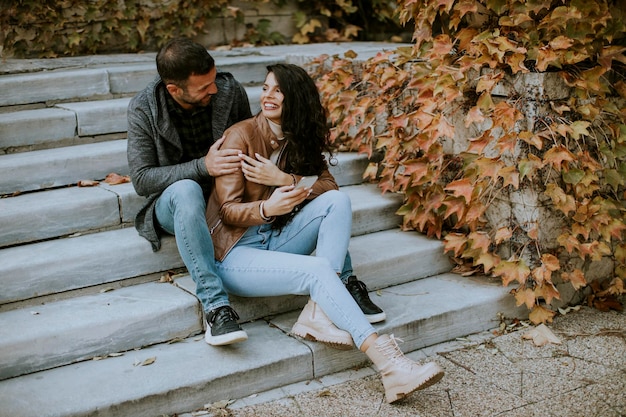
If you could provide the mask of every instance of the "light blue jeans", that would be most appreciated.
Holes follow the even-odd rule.
[[[280,231],[272,230],[269,224],[250,227],[222,262],[217,262],[218,271],[228,292],[243,297],[279,296],[289,294],[308,295],[317,303],[336,326],[349,332],[358,348],[375,331],[341,281],[337,274],[349,274],[344,267],[347,257],[351,228],[352,213],[350,199],[344,192],[332,190],[324,193],[310,202]],[[315,250],[315,256],[310,255]]]
[[[206,313],[221,306],[229,305],[228,296],[216,268],[214,257],[214,248],[205,217],[206,204],[202,189],[198,183],[192,180],[180,180],[167,187],[157,200],[155,210],[158,223],[164,231],[175,236],[177,247],[183,261],[196,285],[196,293]]]

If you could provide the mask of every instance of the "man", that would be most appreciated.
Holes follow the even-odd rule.
[[[165,233],[174,235],[180,255],[196,285],[196,293],[204,309],[208,324],[205,339],[210,345],[225,345],[245,340],[247,336],[238,323],[238,315],[230,306],[227,294],[215,267],[213,242],[205,220],[206,198],[212,186],[214,177],[234,172],[241,167],[237,150],[220,150],[222,133],[231,125],[252,116],[246,92],[230,73],[217,72],[214,60],[204,47],[186,38],[177,38],[167,43],[157,54],[156,61],[159,76],[131,100],[128,109],[128,143],[127,154],[133,186],[138,194],[147,197],[147,201],[136,217],[135,224],[139,234],[151,242],[154,251],[160,250],[160,236]]]

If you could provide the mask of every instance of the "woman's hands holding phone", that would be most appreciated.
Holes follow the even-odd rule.
[[[306,200],[311,192],[311,188],[298,188],[291,185],[276,188],[269,198],[263,203],[263,208],[265,216],[270,217],[277,216],[289,213],[298,205]]]

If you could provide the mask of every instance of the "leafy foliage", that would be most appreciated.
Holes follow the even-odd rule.
[[[239,23],[244,23],[243,6],[247,3],[252,5],[266,3],[270,0],[242,0],[240,7],[232,6],[228,0],[171,0],[167,1],[141,0],[91,0],[87,2],[78,0],[45,1],[35,0],[4,1],[0,11],[0,57],[50,57],[119,52],[134,52],[157,49],[174,36],[194,37],[204,32],[208,19],[220,17],[233,18]],[[364,39],[389,27],[396,31],[400,29],[398,19],[393,17],[393,3],[379,0],[334,0],[317,0],[313,2],[297,0],[300,10],[293,16],[299,31],[291,41],[299,43]],[[235,45],[244,44],[263,45],[284,43],[289,40],[282,34],[272,29],[269,19],[260,19],[256,24],[246,23],[246,32],[243,40],[233,39],[229,41]],[[272,0],[277,6],[285,5],[285,0]],[[364,10],[374,11],[373,15]]]
[[[319,58],[311,71],[317,79],[333,125],[332,139],[344,147],[383,159],[371,166],[366,175],[378,179],[381,190],[404,193],[404,203],[400,210],[404,230],[414,229],[445,240],[445,247],[457,260],[457,271],[466,274],[487,273],[501,278],[504,285],[517,284],[513,292],[518,305],[527,305],[533,323],[550,321],[555,313],[549,306],[560,298],[559,285],[567,281],[576,291],[586,286],[599,261],[612,265],[608,284],[594,288],[593,304],[602,303],[602,296],[623,294],[626,275],[626,75],[626,14],[619,1],[551,0],[404,0],[399,2],[400,21],[414,24],[414,45],[382,53],[362,63],[352,54]],[[537,197],[535,206],[525,205],[523,212],[528,217],[513,215],[516,200],[524,201],[528,195]],[[495,222],[493,213],[508,204],[510,214]],[[551,231],[544,219],[554,219],[558,226]],[[528,76],[539,83],[524,81]]]

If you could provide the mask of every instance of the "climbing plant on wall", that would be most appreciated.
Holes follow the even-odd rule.
[[[551,321],[563,292],[591,287],[587,294],[589,303],[603,309],[620,308],[626,274],[626,34],[624,6],[619,1],[553,0],[403,0],[398,2],[401,22],[414,25],[414,45],[383,53],[363,62],[353,55],[318,58],[312,67],[333,125],[333,140],[345,148],[378,157],[366,174],[378,181],[382,191],[403,193],[405,202],[398,212],[403,216],[403,229],[416,230],[444,240],[446,249],[457,263],[456,271],[467,275],[481,273],[499,277],[504,285],[510,285],[518,305],[527,305],[533,323]],[[560,85],[561,93],[552,94],[553,85]]]
[[[242,43],[257,45],[284,43],[307,43],[323,41],[347,41],[357,39],[367,39],[389,27],[394,31],[400,27],[397,17],[393,15],[395,3],[377,0],[319,0],[313,1],[289,0],[299,6],[293,17],[297,31],[293,37],[285,36],[273,29],[271,19],[260,19],[254,24],[246,23],[244,10],[245,6],[255,7],[269,0],[241,0],[236,6],[226,0],[172,0],[166,1],[144,0],[66,0],[56,1],[20,0],[4,1],[0,7],[0,57],[50,57],[119,52],[155,51],[168,40],[176,36],[194,37],[207,30],[207,21],[212,18],[225,18],[246,24],[247,30],[243,39],[231,39],[226,41],[236,45]],[[278,9],[286,4],[286,0],[272,0]]]

